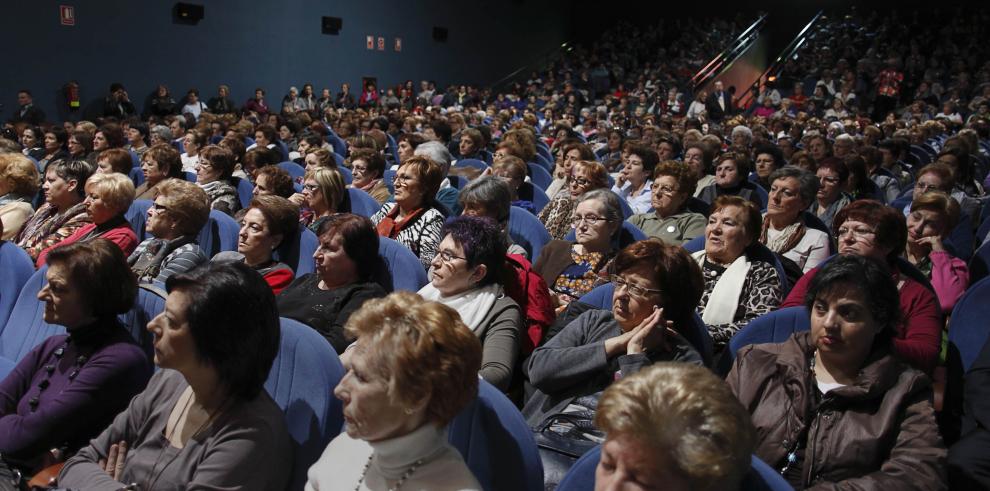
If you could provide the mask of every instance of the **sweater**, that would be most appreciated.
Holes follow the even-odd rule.
[[[352,341],[345,335],[344,326],[352,313],[358,310],[369,299],[385,297],[386,292],[378,283],[368,282],[355,283],[330,290],[319,289],[320,275],[310,273],[297,278],[276,297],[280,316],[290,318],[306,324],[321,334],[331,344],[338,354],[342,353]]]
[[[319,459],[308,471],[307,491],[324,491],[350,489],[354,488],[361,491],[393,489],[401,478],[415,466],[414,470],[406,476],[401,489],[444,491],[481,491],[481,487],[457,450],[448,443],[446,430],[427,423],[410,433],[386,440],[371,443],[350,437],[346,432],[340,433],[327,447]]]
[[[280,491],[286,489],[292,467],[292,447],[282,411],[263,388],[254,399],[247,401],[230,400],[226,409],[180,448],[173,447],[164,436],[167,421],[188,384],[179,372],[164,368],[153,376],[146,390],[134,398],[126,409],[118,415],[110,426],[64,465],[58,478],[59,487],[91,491],[118,491],[127,483],[138,483],[142,489],[169,490],[251,490]],[[122,441],[129,443],[121,481],[114,481],[97,463],[106,459],[110,445]]]
[[[686,210],[661,219],[655,212],[650,212],[633,215],[628,222],[636,226],[648,236],[653,238],[657,238],[669,244],[676,245],[682,245],[695,238],[704,234],[707,222],[706,216]]]
[[[0,240],[11,240],[18,234],[24,225],[34,212],[31,203],[26,201],[13,201],[6,204],[0,205],[0,221],[2,233]]]
[[[895,352],[914,367],[930,375],[933,373],[941,345],[942,317],[935,294],[924,286],[910,278],[902,275],[895,268],[893,272],[894,280],[899,288],[901,313],[903,317],[903,321],[893,342]],[[802,276],[785,299],[780,308],[804,305],[804,298],[810,286],[811,281],[820,269],[816,267]]]
[[[139,281],[151,282],[152,281],[165,282],[170,276],[188,271],[208,261],[208,259],[195,241],[185,243],[175,248],[163,257],[158,259],[160,249],[169,247],[169,242],[161,239],[149,238],[139,244],[135,250],[128,258],[128,263],[138,276]],[[181,236],[173,241],[184,240]]]
[[[90,325],[77,328],[70,334],[49,337],[27,354],[0,384],[0,450],[6,459],[30,461],[54,447],[65,445],[74,452],[102,431],[127,404],[132,397],[143,389],[152,373],[152,366],[146,355],[114,317]],[[45,369],[49,364],[55,367],[50,376]],[[79,356],[87,356],[86,361],[79,365]],[[37,406],[32,408],[31,400],[37,400]],[[63,348],[61,356],[54,354]]]
[[[129,256],[138,245],[137,236],[123,216],[118,217],[100,225],[89,223],[79,228],[71,235],[60,242],[50,246],[40,253],[36,262],[36,267],[40,267],[46,263],[48,253],[56,247],[67,245],[77,242],[101,238],[109,240],[120,247],[125,257]]]
[[[408,248],[418,257],[425,270],[429,269],[430,265],[438,250],[439,244],[442,238],[441,233],[444,223],[444,215],[435,208],[429,208],[417,217],[413,223],[406,224],[398,233],[394,239]],[[393,202],[384,204],[380,210],[371,217],[371,221],[377,226],[397,204]]]

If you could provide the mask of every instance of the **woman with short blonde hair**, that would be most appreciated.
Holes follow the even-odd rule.
[[[0,240],[9,240],[14,238],[34,212],[32,201],[37,192],[39,179],[37,167],[28,157],[20,154],[11,153],[9,154],[0,154],[0,226]]]
[[[456,450],[448,443],[445,429],[455,415],[477,395],[482,349],[477,337],[463,323],[455,310],[410,292],[396,292],[384,298],[369,300],[349,318],[345,330],[357,340],[344,359],[347,372],[333,392],[342,401],[346,432],[336,437],[309,471],[307,489],[336,489],[354,484],[360,490],[383,489],[480,490],[480,486]]]

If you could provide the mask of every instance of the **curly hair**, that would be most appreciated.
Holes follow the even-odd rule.
[[[659,164],[654,171],[654,180],[658,179],[662,176],[668,176],[672,177],[676,180],[678,188],[678,192],[683,192],[691,196],[694,192],[697,185],[698,178],[688,165],[680,161],[667,160]]]

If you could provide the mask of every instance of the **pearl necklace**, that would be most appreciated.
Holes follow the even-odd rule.
[[[424,463],[421,459],[415,462],[409,469],[404,472],[394,487],[388,488],[388,491],[395,491],[399,490],[406,480],[414,473],[417,468]],[[355,491],[359,491],[362,484],[365,480],[367,472],[371,465],[374,454],[368,456],[368,460],[365,465],[361,476],[354,489]]]

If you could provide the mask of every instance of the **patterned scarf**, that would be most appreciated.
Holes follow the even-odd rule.
[[[768,231],[770,227],[770,220],[765,219],[763,223],[761,234],[759,240],[773,252],[782,254],[794,248],[803,238],[806,232],[806,228],[803,223],[799,220],[784,228],[778,236],[772,240],[768,240]]]

